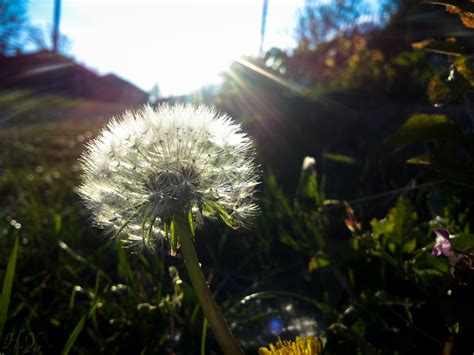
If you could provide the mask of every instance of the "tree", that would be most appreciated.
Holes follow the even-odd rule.
[[[51,31],[50,29],[44,29],[39,26],[30,25],[26,27],[24,31],[25,35],[19,43],[19,46],[23,49],[34,50],[38,51],[45,50],[51,50],[52,45],[50,39],[48,35]],[[57,53],[64,55],[68,54],[71,48],[72,42],[70,38],[62,33],[58,33],[57,38]]]
[[[368,14],[370,8],[365,1],[355,0],[333,0],[323,3],[306,0],[305,5],[299,16],[296,31],[296,36],[300,47],[313,49],[320,43],[328,40],[339,33],[352,30],[358,27],[361,17]]]
[[[27,22],[26,0],[0,0],[0,55],[8,55],[14,53],[14,51],[21,47],[22,36]]]
[[[48,46],[46,38],[44,32],[41,27],[37,26],[30,26],[27,32],[28,42],[37,50],[44,50],[48,49]]]
[[[158,84],[156,82],[149,92],[149,102],[153,104],[156,104],[161,97],[162,97],[160,89]]]

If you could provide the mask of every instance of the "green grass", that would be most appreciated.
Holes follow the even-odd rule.
[[[206,354],[219,351],[212,333],[208,331],[188,279],[180,253],[175,257],[169,256],[169,246],[155,252],[129,253],[91,224],[90,216],[75,192],[81,178],[77,160],[85,144],[97,134],[108,113],[116,114],[121,107],[90,102],[38,96],[22,92],[0,92],[0,117],[12,117],[0,128],[0,279],[4,283],[0,307],[0,322],[5,336],[23,331],[38,335],[37,353],[89,354],[154,353]],[[285,328],[281,335],[286,338],[313,332],[326,334],[328,354],[355,353],[358,349],[377,349],[385,353],[403,352],[408,346],[410,351],[440,353],[451,329],[458,329],[459,335],[470,330],[471,289],[459,285],[450,277],[448,260],[429,255],[433,239],[428,222],[431,218],[422,207],[417,215],[408,201],[399,202],[386,218],[366,225],[363,230],[350,233],[344,225],[345,212],[342,207],[326,207],[320,179],[316,175],[300,180],[297,196],[286,196],[274,176],[267,175],[261,187],[261,215],[252,229],[237,232],[212,221],[196,233],[197,253],[217,299],[247,353],[256,353],[257,348],[276,341],[269,325],[279,319]],[[465,234],[463,241],[470,240],[469,225],[465,206],[451,189],[444,204],[446,221],[454,231]],[[308,267],[315,257],[326,262],[315,270]],[[415,192],[405,197],[421,202],[425,195]],[[352,157],[334,155],[335,159],[351,161]],[[445,296],[448,288],[453,292],[453,301]]]
[[[119,105],[105,104],[47,96],[39,96],[25,92],[0,92],[0,117],[8,117],[1,123],[0,138],[0,253],[2,261],[12,249],[21,255],[15,276],[17,281],[13,284],[14,267],[9,264],[6,271],[0,311],[0,324],[5,326],[5,334],[28,328],[35,334],[41,333],[40,343],[42,353],[68,352],[80,353],[93,349],[97,352],[120,353],[124,346],[139,352],[152,353],[175,346],[177,334],[197,333],[185,347],[200,346],[200,330],[202,320],[186,321],[187,314],[196,313],[197,306],[189,285],[185,284],[182,291],[186,296],[182,306],[172,312],[177,313],[170,321],[171,308],[161,301],[168,295],[174,295],[172,279],[167,270],[170,265],[179,265],[179,271],[184,272],[182,263],[161,250],[158,255],[129,254],[91,225],[88,212],[83,208],[75,191],[79,183],[80,173],[77,160],[85,144],[95,136],[109,114],[116,114],[125,108]],[[18,233],[20,244],[14,244],[14,237]],[[14,227],[16,223],[22,224],[19,230]],[[79,117],[82,111],[86,117]]]
[[[2,292],[0,298],[0,338],[4,337],[3,336],[3,332],[5,324],[7,317],[11,294],[15,273],[18,251],[18,238],[16,236],[12,252],[8,261],[7,267],[3,284]]]

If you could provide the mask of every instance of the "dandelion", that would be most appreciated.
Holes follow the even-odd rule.
[[[189,105],[172,107],[162,106],[157,109],[146,106],[138,112],[128,112],[120,119],[113,119],[93,142],[88,144],[86,153],[80,158],[85,172],[79,192],[92,212],[96,225],[108,230],[129,245],[135,246],[140,245],[152,249],[164,238],[171,239],[172,224],[176,216],[189,213],[194,225],[198,227],[202,224],[203,217],[217,216],[234,227],[247,224],[255,215],[258,209],[253,202],[253,194],[258,181],[252,142],[228,116],[217,114],[214,110],[204,107],[194,107]],[[172,239],[172,252],[176,250],[176,242]]]
[[[257,168],[254,162],[255,153],[252,142],[230,118],[204,106],[196,107],[190,105],[170,107],[165,105],[155,109],[147,105],[139,111],[125,113],[121,118],[112,120],[102,131],[96,139],[87,144],[86,152],[81,157],[83,180],[78,192],[91,210],[96,225],[108,230],[129,246],[141,246],[152,250],[164,240],[169,240],[173,255],[180,246],[194,290],[209,323],[225,354],[242,354],[239,346],[223,317],[209,289],[199,264],[192,240],[195,228],[200,227],[206,217],[218,217],[231,227],[247,225],[257,213],[254,194],[258,179]]]
[[[259,349],[259,355],[317,355],[322,353],[324,347],[321,339],[313,336],[306,337],[296,337],[296,341],[283,341],[279,338],[276,345],[270,344],[268,348],[264,347]]]

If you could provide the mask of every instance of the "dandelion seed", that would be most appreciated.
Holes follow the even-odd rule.
[[[146,106],[137,112],[126,112],[121,118],[112,120],[93,141],[86,143],[87,149],[82,156],[83,182],[79,189],[79,193],[93,213],[94,220],[97,225],[108,230],[129,245],[140,245],[153,248],[165,238],[171,239],[172,223],[176,215],[190,215],[195,226],[200,227],[203,217],[217,216],[234,227],[247,224],[257,213],[258,209],[253,200],[255,187],[258,183],[257,168],[254,162],[255,153],[251,140],[228,116],[220,114],[209,108],[187,105],[174,107],[162,106],[156,109]]]

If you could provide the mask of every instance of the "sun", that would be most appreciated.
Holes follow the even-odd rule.
[[[244,55],[259,55],[262,7],[261,1],[245,0],[240,1],[230,0],[213,1],[207,0],[142,0],[138,1],[86,0],[82,1],[62,0],[61,30],[71,41],[70,55],[91,69],[95,69],[101,74],[114,73],[147,91],[158,83],[162,95],[182,95],[198,89],[204,85],[219,82],[219,73],[226,70],[234,60]],[[301,1],[297,0],[294,5],[284,1],[276,1],[271,4],[267,21],[267,45],[286,45],[281,38],[290,38],[295,11]],[[29,9],[33,24],[46,28],[51,21],[52,3],[33,0]],[[287,33],[281,32],[281,28],[287,28]]]

